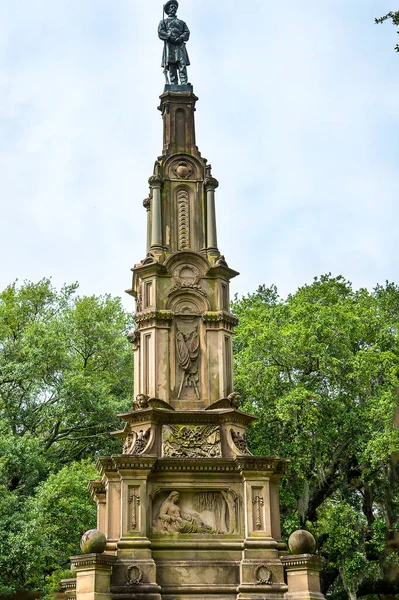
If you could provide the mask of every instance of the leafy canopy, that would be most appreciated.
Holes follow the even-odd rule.
[[[234,302],[233,309],[241,321],[235,339],[235,382],[246,401],[246,408],[261,417],[250,433],[250,442],[255,454],[277,454],[291,459],[290,472],[283,482],[282,505],[284,531],[286,536],[297,526],[312,528],[320,540],[320,550],[328,560],[324,575],[324,592],[331,592],[335,584],[354,594],[366,580],[382,579],[386,540],[398,527],[399,501],[396,481],[397,470],[391,459],[398,446],[398,432],[393,426],[396,405],[399,368],[399,288],[393,284],[378,286],[371,293],[364,289],[354,291],[350,283],[341,277],[324,276],[301,288],[285,300],[281,299],[275,287],[260,287],[257,292]]]
[[[37,283],[11,284],[0,295],[0,593],[24,590],[43,590],[46,579],[57,567],[66,568],[70,554],[76,553],[82,532],[95,525],[95,506],[87,491],[87,480],[95,476],[92,463],[96,455],[120,452],[120,444],[109,437],[109,432],[121,428],[116,414],[130,409],[133,391],[133,367],[132,354],[126,337],[132,326],[132,317],[123,310],[120,299],[109,297],[79,297],[77,284],[65,286],[59,291],[54,289],[49,279],[43,279]]]

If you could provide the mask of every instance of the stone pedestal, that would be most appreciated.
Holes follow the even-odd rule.
[[[285,596],[286,600],[324,600],[324,596],[320,590],[320,572],[322,564],[322,559],[318,556],[306,554],[300,555],[283,556],[282,560],[287,576],[288,591]]]
[[[111,584],[111,574],[112,568],[116,561],[116,557],[104,554],[90,554],[81,556],[71,557],[71,563],[76,571],[76,600],[111,600],[110,588]]]

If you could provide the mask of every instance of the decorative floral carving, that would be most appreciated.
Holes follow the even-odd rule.
[[[247,443],[245,438],[245,434],[241,434],[240,432],[235,432],[232,428],[231,431],[232,440],[234,444],[241,453],[245,455],[251,455],[251,453],[248,449],[247,447]]]
[[[198,325],[189,333],[184,333],[179,329],[177,330],[176,341],[176,352],[178,364],[183,372],[178,397],[180,400],[183,390],[183,386],[188,387],[193,387],[199,401],[200,397],[199,389],[198,385],[199,381],[198,368],[198,360],[200,349],[200,340],[198,332]]]
[[[178,426],[170,425],[165,427],[165,431],[169,431],[169,434],[164,435],[163,454],[168,457],[205,458],[221,457],[221,450],[219,429],[219,425],[189,426]]]
[[[143,583],[143,579],[144,575],[142,570],[136,565],[130,565],[126,570],[126,579],[127,585],[139,585]]]
[[[131,506],[131,515],[130,526],[131,530],[135,530],[137,529],[138,519],[138,508],[140,505],[140,497],[135,494],[137,493],[133,493],[129,498],[129,503]]]
[[[151,428],[149,428],[145,433],[142,429],[138,432],[133,432],[129,433],[125,440],[123,448],[123,454],[138,455],[143,453],[147,446],[150,438]]]
[[[262,496],[258,495],[256,495],[253,500],[253,504],[255,508],[255,521],[256,529],[261,531],[262,527],[261,508],[264,506],[264,500]]]
[[[270,570],[264,565],[261,565],[256,568],[255,573],[255,577],[257,581],[258,585],[270,585],[272,582],[272,574]]]

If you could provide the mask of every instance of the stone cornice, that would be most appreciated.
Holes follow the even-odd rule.
[[[156,464],[155,470],[163,472],[225,472],[237,472],[236,466],[233,459],[213,458],[198,458],[194,459],[180,458],[159,458]]]
[[[117,473],[117,470],[113,462],[111,457],[99,457],[96,462],[96,467],[97,469],[100,473],[102,475],[104,474]]]
[[[118,471],[123,470],[152,470],[154,466],[158,459],[158,456],[144,455],[115,455],[111,457],[114,464]]]
[[[79,569],[87,567],[97,567],[95,566],[110,568],[114,565],[117,560],[116,556],[105,554],[89,554],[85,555],[74,556],[70,558],[72,564],[75,568]]]
[[[284,566],[287,570],[312,570],[319,571],[323,565],[324,561],[323,557],[318,555],[304,554],[299,555],[290,555],[281,557],[281,560]]]
[[[270,472],[274,474],[284,474],[288,469],[290,461],[276,456],[271,457],[251,456],[236,457],[237,468],[242,472],[248,471],[259,472],[263,471],[266,472]]]
[[[147,423],[164,425],[171,424],[184,424],[188,425],[209,424],[217,424],[233,423],[248,426],[258,418],[253,415],[233,409],[234,408],[215,410],[186,411],[176,410],[170,410],[158,408],[150,408],[117,415],[129,423]]]
[[[153,320],[160,321],[170,321],[174,319],[174,314],[172,311],[162,310],[147,310],[136,314],[134,318],[136,323],[140,323]]]
[[[72,578],[68,579],[65,579],[61,580],[61,585],[65,591],[72,591],[76,589],[76,578]]]
[[[88,489],[93,499],[94,498],[106,494],[106,490],[104,485],[102,481],[96,480],[91,480],[88,485]]]
[[[97,462],[97,467],[102,474],[117,473],[126,470],[136,470],[166,472],[225,472],[241,474],[243,472],[252,472],[255,474],[262,472],[266,472],[275,475],[280,475],[286,471],[289,461],[276,457],[268,457],[246,456],[231,458],[176,458],[158,457],[154,455],[113,455],[113,456],[100,458]],[[108,465],[105,470],[103,464]]]
[[[226,311],[213,312],[211,311],[203,313],[202,318],[204,322],[222,322],[227,323],[233,326],[237,326],[239,321],[237,317],[231,313]]]

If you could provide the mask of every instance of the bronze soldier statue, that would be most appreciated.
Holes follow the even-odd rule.
[[[167,19],[162,19],[159,25],[158,32],[159,38],[164,41],[164,47],[162,63],[167,84],[179,85],[179,79],[181,85],[187,85],[188,81],[187,72],[187,67],[190,63],[185,42],[189,41],[190,32],[185,22],[177,18],[176,14],[179,5],[177,0],[169,0],[164,7],[164,12],[168,15]],[[170,77],[169,83],[168,72]]]

